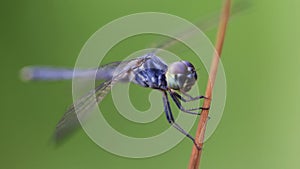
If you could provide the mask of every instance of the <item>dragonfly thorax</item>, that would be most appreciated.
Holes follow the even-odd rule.
[[[166,73],[166,77],[167,83],[169,88],[176,90],[179,90],[185,92],[189,91],[191,88],[195,83],[197,79],[197,75],[194,67],[190,62],[186,61],[177,61],[179,62],[175,62],[168,66],[168,69]]]

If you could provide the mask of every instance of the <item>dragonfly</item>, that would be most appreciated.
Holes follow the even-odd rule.
[[[86,78],[87,77],[92,77],[96,71],[96,79],[106,80],[105,81],[82,97],[77,101],[71,105],[57,125],[55,133],[56,137],[61,137],[65,134],[64,129],[74,125],[74,117],[83,115],[94,106],[91,102],[91,99],[96,98],[96,102],[100,103],[112,88],[112,86],[118,82],[131,82],[143,87],[157,90],[162,93],[162,99],[164,107],[164,111],[168,122],[175,128],[183,134],[192,140],[194,144],[196,144],[195,139],[177,123],[175,122],[170,105],[170,101],[168,96],[170,96],[172,100],[180,110],[186,113],[197,115],[201,114],[195,111],[202,109],[209,109],[201,107],[191,109],[187,109],[182,106],[181,101],[186,102],[194,101],[200,99],[207,98],[203,95],[194,97],[186,93],[190,90],[197,80],[197,75],[195,67],[188,61],[178,61],[168,65],[154,53],[147,53],[149,54],[126,61],[118,62],[114,62],[101,66],[97,69],[81,70],[76,70],[76,73],[73,75],[74,70],[70,69],[43,67],[25,67],[22,72],[24,77],[31,80],[51,80],[70,79],[75,78],[74,76]]]
[[[153,51],[142,56],[126,61],[118,61],[103,65],[97,68],[91,69],[73,70],[73,69],[42,66],[34,66],[24,67],[21,71],[22,78],[28,80],[63,80],[75,78],[82,78],[93,77],[95,74],[95,79],[100,79],[105,81],[94,89],[93,89],[73,103],[67,110],[56,126],[55,133],[55,139],[59,140],[72,131],[80,124],[78,120],[79,116],[84,116],[93,106],[92,101],[95,97],[98,104],[102,101],[116,83],[121,82],[131,82],[143,87],[160,91],[162,95],[162,100],[167,121],[173,127],[190,139],[195,144],[198,149],[202,149],[197,144],[194,138],[175,121],[170,105],[170,99],[174,102],[178,109],[185,113],[196,115],[200,115],[201,109],[209,109],[209,107],[199,107],[190,109],[186,109],[182,104],[182,102],[189,102],[208,98],[202,95],[198,96],[191,96],[188,93],[197,81],[197,73],[195,67],[191,62],[182,60],[174,62],[168,65],[157,55],[157,51]],[[205,31],[213,28],[216,24],[218,19],[218,15],[214,14],[208,20],[201,23],[198,27]],[[177,43],[176,40],[168,40],[157,47],[160,48],[167,48]],[[188,36],[182,35],[186,38],[193,35],[190,31]],[[242,9],[238,7],[233,12],[237,12]],[[73,74],[75,70],[77,72]]]

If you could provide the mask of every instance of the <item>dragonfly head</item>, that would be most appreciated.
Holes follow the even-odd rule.
[[[166,75],[166,79],[167,81],[168,87],[175,90],[179,90],[184,92],[188,92],[195,83],[197,79],[197,76],[196,71],[194,67],[190,62],[186,61],[177,61],[179,62],[175,62],[169,65],[168,68]]]

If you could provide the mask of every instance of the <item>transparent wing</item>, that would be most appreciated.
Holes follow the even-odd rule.
[[[124,62],[120,63],[120,67],[115,68],[119,70],[111,79],[104,82],[98,86],[94,89],[90,91],[84,96],[79,99],[69,107],[61,119],[58,123],[55,130],[54,137],[55,141],[58,142],[66,136],[71,133],[81,125],[78,119],[85,119],[88,114],[96,105],[100,103],[109,92],[114,84],[124,79],[124,78],[128,78],[128,74],[133,70],[141,66],[150,57],[144,56],[146,57],[141,57]]]
[[[109,80],[104,82],[94,89],[92,90],[86,95],[81,98],[70,106],[56,126],[55,133],[54,138],[55,136],[55,141],[59,141],[60,140],[70,133],[80,125],[78,118],[84,118],[84,116],[88,115],[87,113],[93,109],[96,105],[102,101],[104,97],[108,94],[112,86],[113,82],[113,80]]]
[[[204,32],[208,31],[217,26],[220,14],[219,10],[218,12],[214,12],[209,15],[205,16],[204,18],[196,23],[196,26]],[[242,2],[238,2],[233,5],[231,13],[231,19],[232,21],[232,17],[237,15],[241,13],[243,11],[250,7],[251,4],[247,1],[240,1]],[[163,41],[162,41],[153,46],[156,48],[155,53],[158,52],[158,49],[167,49],[181,42],[176,39],[168,39]],[[178,33],[179,37],[182,39],[187,39],[193,36],[197,30],[193,28],[186,30]]]
[[[121,67],[127,64],[125,62],[113,62],[102,66],[98,68],[91,69],[73,70],[73,69],[42,66],[28,66],[23,68],[20,73],[21,79],[26,81],[35,80],[44,80],[51,81],[71,79],[75,77],[86,78],[94,78],[95,72],[96,70],[96,79],[100,79],[107,80],[111,79],[114,71],[115,71],[116,67]],[[205,17],[196,24],[202,31],[207,31],[213,28],[217,25],[219,17],[219,12],[214,12],[209,15]],[[156,43],[153,47],[157,48],[152,52],[154,53],[158,52],[158,49],[166,49],[171,47],[179,43],[179,41],[175,39],[169,39]],[[251,5],[248,1],[242,1],[234,4],[232,9],[231,16],[231,21],[233,16],[237,15],[246,9]],[[194,35],[196,29],[189,29],[177,33],[181,39],[186,39]],[[72,74],[75,70],[76,74]]]

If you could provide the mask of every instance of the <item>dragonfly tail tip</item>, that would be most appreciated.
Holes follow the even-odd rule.
[[[33,73],[31,68],[29,67],[23,67],[20,72],[20,76],[21,80],[25,82],[29,81],[33,79]]]

